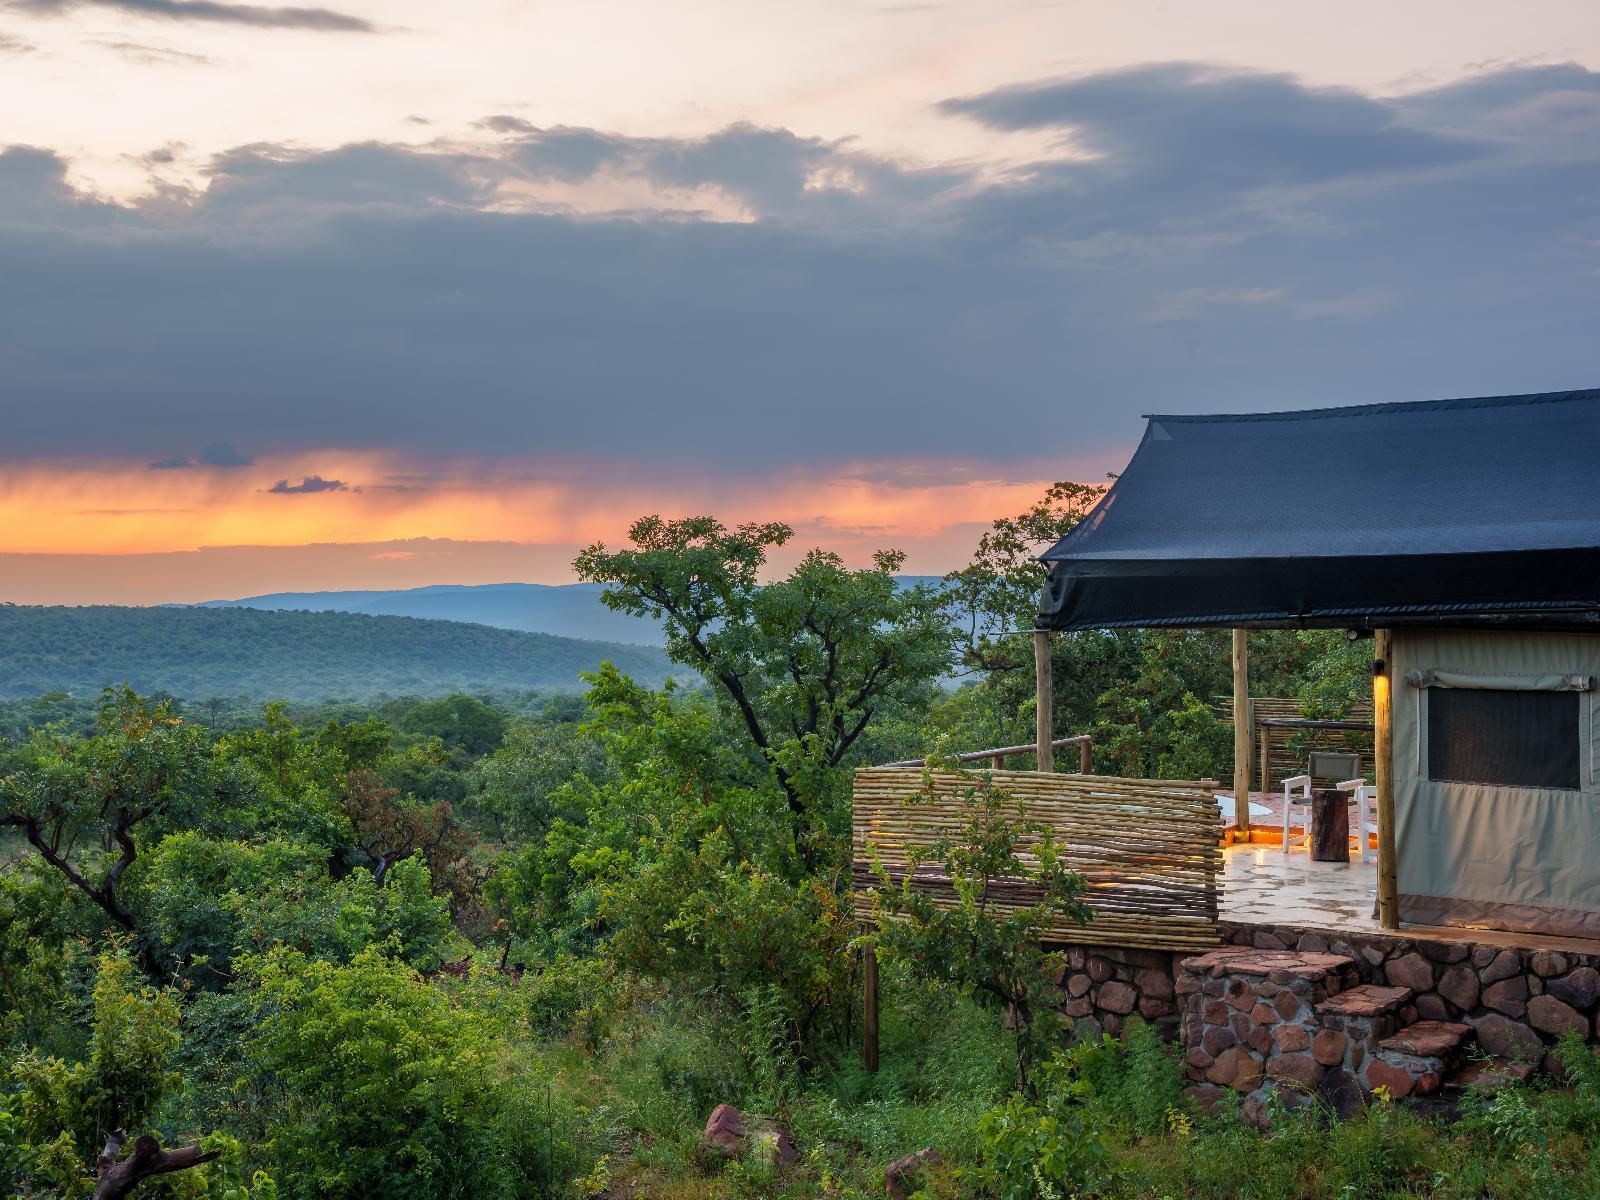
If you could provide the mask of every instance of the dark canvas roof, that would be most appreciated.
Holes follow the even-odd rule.
[[[1040,627],[1064,630],[1124,626],[1372,626],[1492,620],[1551,626],[1600,626],[1600,389],[1582,391],[1229,416],[1152,416],[1133,460],[1088,518],[1042,557],[1052,568],[1041,602]]]

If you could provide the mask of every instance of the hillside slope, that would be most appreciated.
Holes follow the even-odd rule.
[[[599,601],[604,584],[556,584],[503,583],[483,585],[435,585],[404,590],[289,592],[206,602],[202,607],[321,612],[332,611],[453,620],[569,637],[658,646],[664,642],[659,629],[653,621],[610,610]],[[937,577],[907,576],[900,579],[903,586],[938,582]]]
[[[582,686],[578,674],[609,660],[644,684],[658,685],[669,672],[670,662],[655,648],[520,632],[452,621],[328,612],[279,612],[242,608],[43,607],[0,605],[0,697],[30,696],[57,689],[83,695],[124,680],[142,692],[159,690],[190,698],[218,695],[310,699],[404,693],[427,695],[463,690],[530,689],[574,690]]]
[[[653,622],[608,609],[600,602],[601,584],[546,585],[522,583],[478,585],[435,585],[403,590],[363,591],[289,592],[207,602],[204,606],[275,610],[334,611],[461,621],[559,636],[656,646],[664,641]]]

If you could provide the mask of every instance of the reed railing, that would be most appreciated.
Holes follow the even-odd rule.
[[[1025,816],[1050,828],[1067,863],[1084,877],[1093,918],[1086,927],[1064,922],[1053,931],[1052,941],[1180,951],[1212,948],[1216,945],[1222,824],[1213,781],[1188,782],[1027,771],[984,772],[976,786],[1002,788],[1019,803]],[[862,921],[872,918],[872,890],[882,885],[874,864],[886,871],[891,885],[900,886],[910,872],[913,887],[950,906],[956,903],[950,882],[933,864],[911,865],[912,853],[964,835],[973,814],[966,796],[975,783],[973,777],[898,765],[858,769],[854,779],[852,834],[855,912]],[[999,881],[989,894],[997,910],[1010,911],[1037,902],[1037,889],[1022,880]]]

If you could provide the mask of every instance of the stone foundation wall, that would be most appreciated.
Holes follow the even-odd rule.
[[[1600,955],[1521,950],[1468,942],[1441,942],[1394,936],[1337,934],[1286,927],[1223,924],[1223,944],[1344,955],[1354,960],[1359,983],[1410,988],[1414,995],[1400,1016],[1405,1024],[1421,1019],[1466,1023],[1473,1028],[1479,1046],[1498,1058],[1519,1059],[1555,1069],[1549,1052],[1564,1029],[1576,1029],[1589,1041],[1600,1041]],[[1063,1008],[1078,1035],[1119,1034],[1130,1014],[1139,1013],[1171,1041],[1180,1038],[1176,985],[1180,963],[1192,954],[1077,946],[1068,948],[1062,983],[1067,995]]]

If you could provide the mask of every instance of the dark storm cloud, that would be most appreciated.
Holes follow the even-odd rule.
[[[348,484],[336,479],[325,479],[318,475],[305,475],[300,484],[290,484],[287,479],[281,479],[266,490],[269,494],[288,495],[297,495],[314,494],[332,491],[348,491]]]
[[[217,157],[204,190],[148,213],[74,192],[58,156],[34,148],[0,155],[0,345],[9,393],[29,397],[26,416],[7,425],[5,454],[136,453],[157,460],[203,431],[263,454],[309,448],[386,447],[428,458],[522,455],[617,463],[660,457],[717,471],[821,460],[1080,457],[1131,444],[1141,411],[1260,409],[1560,388],[1598,383],[1592,333],[1600,324],[1600,149],[1597,76],[1578,67],[1521,67],[1394,100],[1302,86],[1288,77],[1169,65],[1029,84],[947,103],[950,118],[1058,133],[1068,149],[997,177],[960,164],[920,170],[847,144],[743,124],[697,139],[640,138],[491,117],[492,144],[443,151],[373,143],[316,153],[262,144]],[[583,185],[632,205],[653,187],[682,211],[576,214],[539,199],[541,187],[581,194]]]
[[[210,467],[226,469],[245,467],[254,465],[254,458],[248,455],[242,454],[232,446],[224,442],[214,442],[205,446],[198,456],[199,463]]]
[[[189,457],[180,455],[159,460],[149,463],[148,469],[152,471],[191,469],[195,466],[195,461]]]
[[[214,0],[0,0],[0,6],[33,14],[58,15],[80,7],[95,7],[166,20],[214,23],[252,27],[294,29],[329,32],[376,32],[376,27],[364,19],[345,13],[317,7],[278,7],[218,2]]]

